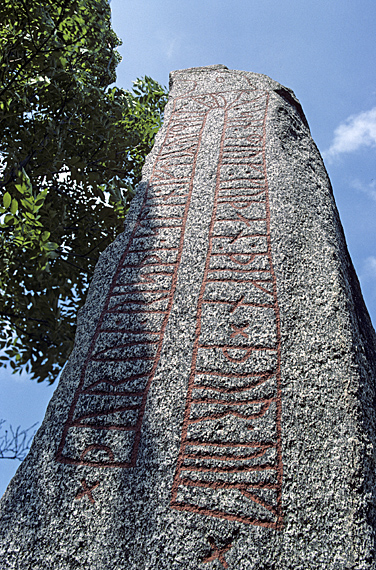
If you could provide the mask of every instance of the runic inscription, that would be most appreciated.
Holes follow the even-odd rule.
[[[92,491],[98,487],[100,483],[98,482],[93,483],[91,486],[88,486],[87,483],[85,479],[84,478],[81,482],[82,486],[84,490],[78,493],[75,498],[76,500],[80,500],[81,499],[86,495],[91,503],[94,504],[95,502],[94,497],[93,499]]]
[[[168,125],[164,141],[156,160],[135,227],[115,273],[103,311],[100,317],[69,413],[57,454],[57,461],[79,465],[130,468],[135,466],[147,396],[159,361],[165,331],[172,306],[183,245],[186,219],[190,203],[198,151],[209,110],[205,106],[177,98]]]
[[[209,541],[212,551],[212,553],[203,560],[203,563],[207,563],[211,562],[216,559],[221,563],[223,567],[227,569],[229,566],[224,557],[224,555],[232,546],[232,544],[228,544],[228,545],[222,548],[218,548],[214,541],[210,538]]]
[[[280,389],[280,324],[271,248],[269,204],[265,164],[265,125],[268,95],[259,91],[244,90],[238,93],[222,94],[224,114],[223,128],[207,257],[197,309],[197,324],[183,425],[180,451],[173,485],[171,506],[176,509],[267,527],[280,528],[282,523],[281,502],[281,483],[282,473],[280,427],[281,408]]]
[[[281,483],[282,473],[280,427],[281,406],[280,391],[280,342],[279,313],[271,250],[269,204],[265,164],[265,124],[268,101],[268,94],[250,87],[231,91],[198,93],[194,84],[188,93],[175,98],[164,141],[156,158],[134,229],[114,275],[81,375],[63,432],[57,455],[59,462],[98,467],[133,468],[136,464],[144,413],[149,390],[159,363],[167,324],[172,309],[184,244],[185,228],[195,182],[196,168],[202,168],[200,149],[206,142],[214,121],[218,128],[218,158],[206,261],[202,269],[203,279],[196,309],[197,322],[179,456],[173,484],[171,506],[176,509],[274,528],[281,528]]]

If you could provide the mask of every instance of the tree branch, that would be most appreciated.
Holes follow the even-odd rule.
[[[46,39],[28,59],[27,57],[25,62],[9,82],[0,92],[0,98],[8,90],[11,85],[15,82],[19,75],[30,63],[34,59],[41,53],[43,48],[50,40],[56,30],[64,18],[64,11],[68,4],[69,4],[70,0],[65,0],[63,5],[61,14],[56,23],[53,29]]]
[[[0,459],[15,459],[22,461],[26,456],[29,449],[36,430],[31,434],[31,430],[36,426],[38,422],[33,424],[33,425],[26,429],[22,430],[20,425],[15,430],[10,424],[9,431],[5,430],[4,434],[0,434]],[[1,430],[6,420],[0,419],[0,430]]]

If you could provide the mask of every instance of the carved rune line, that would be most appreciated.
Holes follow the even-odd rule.
[[[282,473],[280,425],[281,409],[280,374],[280,324],[271,249],[269,204],[265,162],[265,129],[268,95],[262,92],[258,97],[242,97],[235,104],[226,108],[217,175],[214,205],[210,228],[208,253],[197,310],[198,317],[183,425],[180,451],[172,491],[171,508],[277,529],[282,526],[281,495]],[[215,323],[222,323],[217,330]]]
[[[208,563],[216,559],[220,562],[226,570],[229,566],[224,557],[224,555],[232,546],[232,544],[228,544],[228,545],[222,548],[218,548],[213,539],[209,539],[209,543],[211,547],[212,551],[210,555],[204,558],[203,563]]]
[[[135,466],[147,396],[159,361],[164,335],[171,310],[183,245],[186,220],[190,204],[198,152],[209,109],[205,107],[184,108],[181,98],[177,98],[168,124],[164,141],[154,164],[153,170],[135,226],[127,247],[118,265],[81,374],[80,382],[73,399],[56,457],[62,463],[100,467],[113,467],[130,468]],[[179,177],[175,174],[178,165]]]
[[[83,498],[86,494],[91,503],[95,505],[95,499],[93,498],[92,491],[98,487],[100,483],[98,482],[93,483],[90,487],[88,485],[85,479],[84,478],[81,482],[82,486],[84,490],[80,492],[76,495],[75,500],[79,500]]]

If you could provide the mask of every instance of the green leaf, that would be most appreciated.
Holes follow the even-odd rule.
[[[49,251],[53,251],[57,249],[59,247],[57,243],[52,242],[48,242],[43,248]]]
[[[34,211],[34,204],[33,200],[29,198],[30,199],[21,199],[21,204],[28,210],[32,212]]]
[[[24,194],[25,190],[26,190],[26,186],[25,186],[21,184],[15,184],[15,188],[22,194]]]
[[[4,219],[4,221],[5,225],[9,225],[14,224],[15,220],[13,215],[11,214],[7,214]]]
[[[3,204],[5,208],[9,208],[10,205],[12,200],[11,196],[7,191],[3,196]]]
[[[72,350],[77,312],[83,305],[96,262],[103,251],[123,229],[123,221],[132,196],[132,190],[140,179],[142,165],[162,121],[166,91],[149,77],[136,80],[134,92],[114,87],[116,66],[120,58],[115,49],[121,43],[111,28],[111,16],[108,0],[70,0],[66,2],[6,0],[1,10],[0,46],[11,46],[18,58],[4,58],[0,61],[6,132],[1,150],[2,178],[7,181],[7,192],[13,199],[3,197],[1,213],[0,266],[0,314],[13,315],[2,320],[0,338],[6,342],[16,340],[17,346],[11,354],[5,354],[6,362],[15,361],[17,370],[28,370],[35,380],[53,382]],[[25,4],[29,12],[25,19]],[[38,51],[43,44],[43,55]]]
[[[16,199],[12,199],[11,208],[11,212],[12,214],[16,214],[18,210],[18,201]]]

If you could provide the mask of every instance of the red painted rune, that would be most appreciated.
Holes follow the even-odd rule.
[[[224,118],[215,186],[214,203],[210,224],[207,256],[196,310],[197,320],[179,454],[172,491],[171,507],[178,510],[276,529],[280,529],[282,524],[281,494],[282,486],[281,429],[281,344],[280,321],[276,279],[273,265],[270,226],[270,212],[265,153],[265,128],[268,105],[268,94],[254,89],[245,89],[235,93],[225,93],[221,95]],[[212,556],[224,563],[217,548]]]
[[[87,495],[90,502],[94,505],[95,501],[92,494],[92,491],[99,486],[100,482],[96,482],[89,486],[88,485],[85,479],[84,478],[81,482],[82,485],[84,490],[76,495],[75,499],[78,500],[82,499],[85,495]]]
[[[209,538],[209,542],[212,549],[212,553],[203,560],[203,563],[208,563],[216,559],[220,560],[219,561],[223,566],[226,570],[229,566],[225,559],[223,555],[232,547],[232,544],[228,544],[228,545],[222,548],[218,548],[215,543],[214,540],[210,539]]]

